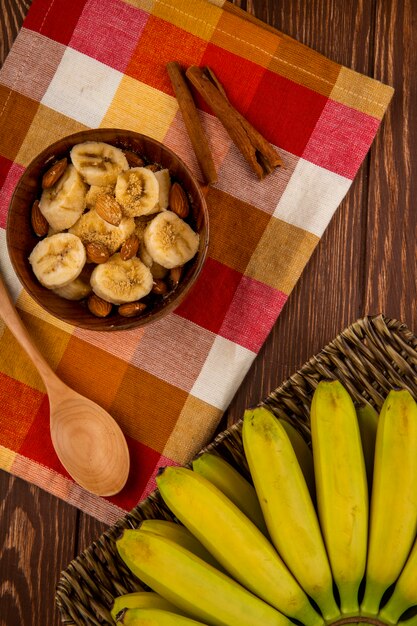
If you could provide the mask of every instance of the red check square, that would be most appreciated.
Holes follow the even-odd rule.
[[[327,102],[327,98],[311,90],[273,72],[267,70],[260,83],[247,113],[247,118],[269,141],[283,149],[297,156],[301,156],[309,140]]]
[[[38,0],[32,4],[28,14],[24,22],[24,26],[28,29],[33,30],[57,42],[68,45],[79,18],[87,2],[86,0],[72,0],[69,2],[66,0],[56,0],[52,3],[51,0]]]
[[[242,274],[232,269],[213,259],[208,258],[195,285],[188,296],[182,304],[176,309],[175,313],[182,316],[214,333],[218,333],[232,301],[242,276]]]
[[[106,19],[102,20],[103,8],[102,0],[90,0],[79,19],[70,42],[71,47],[113,68],[123,72],[128,64],[149,16],[149,14],[134,7],[121,0],[108,0],[106,6]]]
[[[356,174],[368,151],[380,123],[377,119],[360,111],[355,110],[341,103],[329,100],[326,105],[303,154],[303,158],[323,168],[352,180]]]
[[[213,70],[217,77],[224,87],[228,98],[232,104],[238,111],[244,115],[250,105],[263,76],[267,70],[262,67],[211,43],[208,45],[200,63],[201,66],[208,66]],[[201,98],[197,97],[199,107],[206,111],[211,113],[211,111]]]
[[[120,507],[126,510],[130,510],[138,503],[142,496],[150,479],[153,475],[161,457],[159,453],[148,446],[128,436],[126,436],[131,462],[129,475],[126,485],[120,493],[106,499]]]
[[[287,300],[288,296],[282,292],[247,276],[243,276],[239,284],[227,314],[219,331],[220,335],[256,353],[259,351]]]

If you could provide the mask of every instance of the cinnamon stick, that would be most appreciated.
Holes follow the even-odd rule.
[[[186,128],[205,182],[211,184],[217,182],[217,174],[210,148],[207,137],[202,126],[192,95],[180,68],[179,64],[175,62],[169,62],[166,67],[169,76],[183,117]]]
[[[192,65],[186,72],[187,77],[213,111],[225,128],[233,141],[258,177],[262,179],[277,167],[283,165],[283,161],[278,153],[268,141],[233,107],[225,96],[224,91],[214,73],[206,68],[200,68]]]

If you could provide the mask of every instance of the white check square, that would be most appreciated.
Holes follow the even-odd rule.
[[[351,180],[313,164],[300,158],[273,215],[277,218],[303,229],[311,233],[321,237],[335,211],[346,194],[352,182]]]
[[[67,48],[48,88],[42,99],[42,104],[71,118],[90,127],[98,127],[106,113],[110,105],[123,76],[120,72],[100,62],[70,48]]]
[[[209,353],[202,369],[191,390],[192,395],[222,410],[227,408],[257,354],[231,341],[220,336],[217,336]]]

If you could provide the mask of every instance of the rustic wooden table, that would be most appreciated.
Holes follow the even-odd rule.
[[[244,406],[258,402],[350,323],[367,314],[383,313],[404,322],[417,333],[417,314],[416,297],[417,275],[416,235],[417,160],[412,157],[417,144],[417,30],[416,26],[417,0],[234,0],[237,5],[338,62],[394,86],[396,93],[377,137],[350,191],[327,230],[271,334],[232,403],[223,424],[231,424],[240,417]],[[60,572],[68,562],[105,530],[105,526],[61,501],[20,480],[0,471],[0,626],[52,626],[61,623],[54,602],[55,586]],[[29,0],[0,0],[0,64],[10,48],[30,4]]]

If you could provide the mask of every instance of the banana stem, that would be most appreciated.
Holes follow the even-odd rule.
[[[387,623],[375,617],[371,617],[360,615],[353,615],[348,617],[344,617],[328,624],[332,626],[342,626],[346,624],[350,624],[361,623],[370,624],[374,626],[387,626]]]

